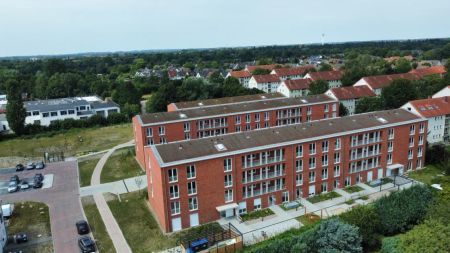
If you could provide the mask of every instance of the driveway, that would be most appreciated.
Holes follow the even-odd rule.
[[[0,180],[8,180],[11,176],[16,174],[21,178],[31,177],[36,173],[53,174],[54,178],[52,187],[47,189],[39,189],[31,191],[27,191],[14,193],[0,196],[1,200],[5,203],[28,201],[43,202],[49,206],[51,229],[53,240],[54,252],[59,253],[78,253],[79,251],[77,244],[78,235],[74,224],[77,220],[84,219],[79,196],[78,169],[76,160],[69,162],[60,162],[47,164],[45,169],[37,171],[33,170],[32,171],[1,173]]]

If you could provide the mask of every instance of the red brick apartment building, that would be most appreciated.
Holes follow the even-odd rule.
[[[146,166],[149,202],[160,225],[165,232],[175,231],[215,220],[224,217],[229,217],[289,201],[302,197],[306,197],[363,182],[371,181],[383,177],[422,167],[424,160],[427,127],[426,120],[412,113],[402,109],[376,112],[264,129],[220,136],[145,147]]]
[[[214,103],[213,101],[177,103],[177,108],[181,107],[186,109],[176,111],[146,114],[139,115],[133,118],[136,156],[141,166],[145,168],[146,160],[143,150],[145,146],[163,143],[209,137],[244,131],[254,130],[277,126],[337,117],[339,113],[339,103],[325,95],[312,96],[303,98],[283,98],[273,95],[265,94],[266,98],[261,99],[261,95],[248,97],[220,99]]]

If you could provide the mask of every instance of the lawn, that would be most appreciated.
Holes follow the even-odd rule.
[[[69,156],[80,155],[92,152],[108,149],[119,144],[127,142],[133,138],[132,128],[130,124],[123,124],[114,126],[77,129],[72,129],[67,131],[55,133],[47,133],[42,135],[42,137],[24,137],[11,139],[0,142],[0,157],[18,156],[21,157],[41,157],[44,152],[57,152],[64,151],[66,157]]]
[[[146,198],[145,200],[144,195],[136,192],[121,195],[121,202],[118,200],[112,200],[108,202],[108,204],[124,235],[133,252],[137,253],[144,252],[155,252],[176,246],[177,239],[173,236],[167,236],[162,233],[156,221],[148,208]]]
[[[359,192],[365,190],[362,187],[355,185],[351,186],[350,186],[343,188],[345,189],[342,189],[348,193],[352,194],[353,193]]]
[[[408,177],[427,184],[430,185],[434,183],[438,178],[443,176],[443,171],[438,167],[434,165],[427,165],[425,168],[411,172],[408,173]]]
[[[28,236],[29,240],[33,240],[38,238],[38,235],[45,238],[51,236],[50,220],[49,215],[49,210],[46,204],[35,202],[24,202],[20,203],[16,203],[12,216],[7,227],[8,234],[12,235],[19,232],[25,232]],[[45,243],[31,247],[27,247],[27,252],[53,252],[53,245],[50,241],[50,243]]]
[[[316,203],[324,201],[335,198],[340,197],[342,196],[338,193],[333,191],[332,192],[316,195],[312,197],[307,198],[308,201],[312,203]]]
[[[84,197],[81,199],[84,211],[91,229],[96,242],[96,244],[100,252],[109,253],[114,253],[116,252],[114,248],[113,244],[107,232],[104,224],[102,220],[99,212],[96,206],[92,196]]]
[[[255,219],[262,218],[268,216],[275,214],[274,213],[271,209],[267,208],[264,209],[253,211],[245,214],[239,215],[243,222]]]
[[[144,172],[139,165],[135,159],[134,154],[134,148],[121,148],[123,149],[116,150],[108,160],[105,165],[102,171],[101,176],[101,183],[112,182],[144,174]]]
[[[96,165],[100,159],[89,159],[91,160],[86,160],[78,163],[79,173],[79,177],[80,187],[89,186],[91,181],[92,174],[94,170]]]
[[[313,224],[320,220],[320,216],[317,215],[312,213],[308,213],[308,214],[295,218],[304,225],[304,226]]]

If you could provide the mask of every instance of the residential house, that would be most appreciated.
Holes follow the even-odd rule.
[[[8,122],[6,116],[6,114],[2,113],[0,115],[0,133],[3,132],[9,131],[10,130]]]
[[[271,73],[271,74],[278,75],[282,81],[290,79],[292,80],[295,79],[299,79],[303,78],[305,74],[309,72],[311,70],[315,70],[314,66],[308,65],[306,66],[285,68],[281,68],[273,69]]]
[[[253,75],[250,79],[248,88],[255,88],[263,91],[267,93],[276,92],[281,82],[280,78],[276,75],[270,74],[267,74],[263,75]]]
[[[312,81],[310,80],[312,79],[297,79],[289,80],[289,79],[281,82],[279,86],[277,91],[287,97],[304,97],[308,95],[309,91],[309,86]]]
[[[444,96],[446,97],[431,98],[411,101],[402,106],[402,108],[412,112],[428,120],[428,129],[427,140],[429,143],[446,142],[450,141],[449,135],[450,131],[450,96]]]
[[[271,71],[276,68],[276,64],[269,64],[267,65],[247,65],[245,69],[246,70],[250,72],[250,73],[257,69],[263,69]]]
[[[402,74],[397,74],[385,75],[371,76],[363,77],[352,86],[359,86],[363,85],[367,86],[378,96],[382,95],[381,94],[382,89],[388,86],[395,80],[402,79],[413,80],[417,80],[421,78],[421,76],[417,74],[413,73],[406,73]]]
[[[340,87],[342,86],[342,82],[341,80],[343,75],[343,71],[339,70],[333,70],[331,71],[310,72],[303,77],[305,78],[309,78],[313,81],[323,80],[328,82],[328,87],[331,88]]]
[[[431,97],[435,98],[449,96],[450,96],[450,85],[446,87],[436,93]]]
[[[328,90],[325,94],[334,99],[340,102],[348,111],[349,115],[355,114],[356,103],[360,98],[367,97],[372,97],[377,95],[367,86],[351,86],[347,87],[342,87],[332,88]]]
[[[413,69],[408,73],[414,73],[419,75],[422,76],[436,75],[442,77],[445,75],[446,71],[445,67],[443,66],[434,66],[430,67]]]
[[[232,70],[234,71],[230,71],[226,77],[230,77],[230,76],[238,79],[240,84],[244,87],[248,88],[249,86],[249,82],[252,76],[252,75],[249,71],[245,70],[241,70],[237,71],[238,70]]]

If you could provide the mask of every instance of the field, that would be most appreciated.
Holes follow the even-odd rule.
[[[100,252],[105,253],[116,253],[112,242],[107,232],[104,224],[102,220],[99,212],[96,206],[92,196],[84,197],[81,199],[84,211],[91,229],[96,242],[96,244]]]
[[[90,152],[94,152],[108,149],[119,144],[127,142],[133,138],[132,127],[128,124],[111,126],[81,129],[72,129],[64,132],[60,132],[52,134],[44,134],[41,136],[16,138],[7,140],[0,142],[0,157],[8,157],[12,156],[25,157],[42,157],[44,152],[59,152],[64,151],[65,157],[85,154]]]
[[[134,157],[134,148],[125,148],[118,150],[110,156],[104,167],[102,171],[101,178],[101,183],[112,182],[144,174],[144,172],[141,168],[137,162]]]
[[[80,186],[81,187],[89,186],[91,181],[92,174],[94,170],[96,165],[100,159],[92,159],[90,160],[86,160],[78,163],[79,172],[79,176]]]

